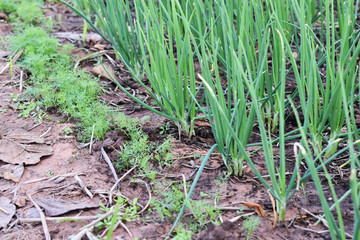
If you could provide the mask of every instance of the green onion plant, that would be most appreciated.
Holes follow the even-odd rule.
[[[226,118],[237,136],[241,141],[242,145],[246,146],[250,138],[255,122],[255,106],[251,101],[241,73],[235,62],[240,61],[240,64],[247,65],[248,72],[247,73],[249,80],[255,87],[257,94],[261,94],[264,90],[264,76],[265,64],[267,57],[267,47],[269,36],[267,29],[258,33],[256,37],[252,37],[254,31],[259,29],[254,29],[254,23],[245,20],[250,15],[254,14],[255,10],[250,2],[244,3],[238,18],[242,22],[241,27],[237,33],[233,26],[233,13],[229,13],[225,1],[218,1],[219,9],[220,19],[216,20],[215,16],[210,21],[210,23],[217,21],[221,24],[223,37],[217,38],[215,28],[215,24],[211,24],[210,35],[210,47],[204,39],[200,39],[200,48],[196,51],[200,54],[202,73],[204,75],[198,75],[204,84],[205,88],[207,107],[206,113],[211,124],[214,137],[218,145],[218,149],[223,158],[225,163],[229,170],[237,176],[241,176],[243,169],[243,163],[245,159],[244,153],[239,150],[232,133],[224,122]],[[217,59],[222,56],[220,48],[220,38],[223,38],[224,46],[221,47],[226,49],[222,62]],[[239,51],[240,45],[250,42],[239,56],[233,54]],[[221,69],[222,66],[227,70],[226,78],[222,77],[224,74]],[[260,48],[257,59],[256,49],[258,46]],[[234,41],[234,34],[236,37],[237,41]],[[219,66],[219,62],[224,64]]]
[[[143,55],[148,54],[144,59],[144,68],[146,76],[149,81],[154,98],[162,111],[175,117],[174,121],[180,131],[184,131],[187,136],[191,137],[194,133],[194,122],[196,119],[196,106],[192,97],[197,95],[197,86],[195,76],[194,61],[192,45],[190,38],[189,28],[184,28],[182,25],[186,24],[186,17],[179,7],[176,1],[171,1],[169,8],[165,8],[161,3],[159,7],[155,5],[154,1],[141,1],[143,6],[143,14],[146,24],[144,32],[139,25],[139,41],[146,44],[140,45],[140,49]],[[167,19],[167,24],[165,25],[163,18]]]

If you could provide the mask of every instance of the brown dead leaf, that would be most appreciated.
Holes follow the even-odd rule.
[[[104,50],[106,46],[105,44],[96,44],[92,47],[95,49],[100,50]]]
[[[0,178],[3,178],[7,180],[11,180],[18,183],[24,171],[24,167],[23,164],[17,165],[8,164],[0,167]]]
[[[251,208],[253,208],[258,215],[262,217],[265,217],[265,212],[264,212],[262,207],[259,204],[247,202],[240,202],[245,206]]]
[[[39,197],[33,197],[34,201],[40,206],[45,209],[45,211],[46,215],[51,216],[58,216],[74,210],[93,208],[99,207],[100,206],[96,203],[73,202],[68,202],[64,200],[60,199],[53,198]]]
[[[277,220],[278,217],[277,214],[275,200],[273,196],[271,194],[269,188],[268,191],[267,191],[271,201],[273,208],[274,219],[273,224],[273,228],[276,228]]]
[[[7,191],[11,189],[13,189],[14,185],[15,185],[15,183],[4,179],[0,179],[0,193]]]
[[[4,197],[0,197],[0,228],[2,228],[6,227],[11,220],[13,216],[15,213],[16,209],[15,205],[11,203],[9,199]]]
[[[26,132],[15,132],[2,137],[0,140],[0,160],[12,164],[23,164],[27,165],[30,164],[35,164],[39,162],[41,157],[48,156],[53,154],[53,148],[45,142],[44,138],[41,138],[36,135],[32,133]]]
[[[113,70],[112,66],[106,63],[95,66],[95,67],[92,68],[91,72],[95,74],[95,75],[99,75],[106,78],[110,80],[115,79],[116,79],[116,76]]]
[[[203,120],[196,120],[195,123],[196,126],[211,127],[211,125],[209,121]]]
[[[5,136],[8,138],[20,143],[27,144],[33,143],[37,143],[41,144],[45,143],[45,142],[44,138],[40,137],[38,137],[35,133],[29,132],[22,132],[14,131],[16,132],[12,132]]]

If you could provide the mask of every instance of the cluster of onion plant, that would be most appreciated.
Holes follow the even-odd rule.
[[[230,124],[236,135],[241,141],[243,146],[247,145],[252,132],[255,121],[255,105],[250,101],[247,88],[236,64],[239,59],[242,65],[250,64],[247,69],[247,74],[251,80],[251,84],[255,86],[257,94],[263,94],[264,88],[264,76],[262,73],[265,69],[265,63],[267,59],[267,48],[269,35],[267,30],[260,31],[260,28],[255,29],[256,25],[252,22],[246,20],[249,14],[253,15],[255,10],[250,3],[242,5],[242,8],[236,9],[238,24],[242,26],[235,30],[233,24],[235,15],[233,11],[229,12],[226,1],[217,1],[215,8],[217,14],[212,17],[207,16],[211,26],[208,40],[205,38],[199,38],[199,48],[197,52],[199,56],[202,73],[199,77],[204,84],[205,88],[207,107],[206,113],[211,124],[214,137],[218,145],[218,149],[222,156],[227,167],[231,171],[237,176],[241,176],[242,174],[245,157],[244,153],[240,151],[233,135],[228,126],[224,124],[225,118]],[[240,53],[245,57],[242,59],[234,55],[242,45],[246,48]],[[216,29],[215,21],[219,22],[222,30]],[[199,22],[201,21],[201,14],[196,14]],[[256,37],[250,37],[253,32],[257,32]],[[256,47],[260,50],[257,58]],[[221,76],[226,75],[226,80]],[[216,15],[220,16],[217,20]],[[224,35],[218,36],[219,33]],[[256,15],[257,18],[261,16]]]
[[[358,240],[360,223],[358,170],[360,166],[354,147],[353,137],[360,137],[356,126],[353,106],[359,87],[359,69],[357,60],[360,52],[360,31],[355,29],[359,3],[352,0],[337,2],[337,15],[335,15],[334,2],[329,0],[290,1],[270,0],[190,0],[186,1],[134,0],[135,20],[131,14],[129,1],[91,0],[88,5],[100,20],[98,29],[83,11],[74,9],[100,34],[111,43],[134,77],[147,91],[157,106],[150,105],[133,96],[115,80],[114,81],[127,95],[146,108],[172,120],[189,136],[193,135],[195,121],[198,117],[197,113],[201,110],[210,122],[216,143],[207,156],[188,195],[188,199],[210,154],[216,147],[222,156],[227,167],[236,175],[241,176],[244,162],[248,164],[259,180],[275,198],[280,221],[284,220],[287,202],[295,193],[299,185],[311,177],[318,191],[332,238],[346,239],[346,235],[339,203],[351,193],[354,209],[355,222],[353,237]],[[296,116],[299,110],[303,117],[302,122],[297,118],[301,141],[297,146],[299,151],[289,179],[286,175],[287,163],[285,153],[286,142],[285,111],[292,98],[286,98],[285,87],[289,80],[292,75],[297,87],[291,97],[299,99],[300,106],[291,106]],[[346,194],[338,198],[326,166],[344,151],[349,151],[351,168],[350,189]],[[262,149],[269,180],[262,176],[246,149],[255,124],[260,132]],[[335,202],[333,207],[328,206],[318,172],[323,170]],[[348,146],[338,151],[340,136],[347,138]],[[206,108],[198,95],[202,87],[205,91]],[[304,158],[309,170],[301,172],[300,163]],[[140,67],[149,83],[144,83],[138,73]],[[347,135],[339,135],[346,122]],[[194,61],[198,62],[202,70],[195,70]],[[275,154],[275,140],[280,154]],[[336,209],[337,216],[333,216],[332,209]],[[272,138],[275,131],[278,135],[277,139]],[[330,136],[325,135],[330,128]]]
[[[344,124],[345,116],[341,95],[341,80],[343,80],[346,88],[348,101],[354,97],[349,94],[352,88],[353,90],[357,71],[356,66],[360,50],[360,45],[359,43],[360,31],[354,31],[355,20],[348,22],[347,19],[353,19],[355,10],[353,1],[349,1],[342,7],[338,9],[338,16],[339,26],[339,33],[335,30],[334,7],[332,2],[328,1],[324,1],[325,13],[325,20],[323,28],[326,32],[326,45],[324,46],[313,30],[309,15],[307,11],[308,7],[305,2],[301,1],[299,6],[298,2],[293,2],[293,7],[301,37],[299,49],[300,67],[298,67],[294,57],[290,55],[298,90],[302,113],[304,113],[305,131],[309,131],[312,145],[314,150],[314,154],[317,155],[322,151],[324,142],[331,146],[323,157],[327,158],[333,155],[337,150],[339,135]],[[324,133],[330,127],[330,134],[327,138]],[[322,73],[321,68],[326,68],[326,74]],[[289,44],[286,48],[290,49]]]
[[[143,31],[139,25],[139,41],[146,43],[140,46],[143,55],[149,54],[144,59],[144,69],[150,84],[153,97],[157,104],[163,112],[172,117],[172,119],[178,127],[179,131],[183,131],[190,138],[194,133],[194,123],[197,118],[197,110],[193,98],[197,96],[198,91],[195,76],[194,60],[192,46],[190,38],[189,28],[184,28],[184,24],[186,16],[181,10],[176,2],[171,2],[167,8],[163,5],[158,6],[152,1],[141,1],[143,8],[142,14],[146,23],[146,27]]]

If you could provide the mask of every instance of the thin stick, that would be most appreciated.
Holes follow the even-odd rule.
[[[186,178],[184,174],[181,174],[183,179],[184,189],[184,195],[186,199],[187,197],[187,193],[186,182]]]
[[[130,236],[132,239],[133,237],[133,236],[131,232],[130,231],[122,221],[119,221],[120,225],[125,229]]]
[[[302,210],[306,212],[306,213],[319,220],[328,228],[329,228],[329,226],[326,220],[322,218],[321,220],[320,217],[303,208],[301,208]],[[318,224],[314,224],[312,225],[316,225]]]
[[[40,137],[44,137],[51,129],[51,125],[44,133],[39,136]]]
[[[106,218],[114,213],[114,211],[113,207],[109,210],[110,211],[106,213],[100,217],[88,224],[80,229],[81,230],[91,229],[95,226],[94,225]]]
[[[195,158],[195,156],[193,155],[188,155],[190,156],[186,156],[174,158],[170,159],[173,161],[178,160],[191,158]]]
[[[88,59],[97,57],[103,55],[107,53],[114,53],[114,51],[108,50],[105,50],[98,52],[88,55],[83,58],[78,60],[75,65],[74,68],[75,69],[79,66],[80,62],[81,62]]]
[[[118,179],[110,190],[109,197],[109,203],[111,206],[112,202],[112,193],[115,189],[118,184],[132,171],[137,167],[134,167],[132,168],[125,173],[120,179]]]
[[[92,151],[93,139],[94,135],[95,123],[93,126],[91,137],[89,149],[89,154],[92,155]]]
[[[140,212],[137,213],[139,214],[143,213],[148,207],[150,204],[152,196],[151,193],[150,188],[146,182],[142,180],[139,181],[142,182],[145,186],[147,190],[149,195],[149,199],[147,203]]]
[[[84,235],[88,232],[91,231],[92,227],[91,229],[88,229],[86,228],[82,230],[76,235],[72,238],[70,239],[75,240],[81,240]]]
[[[110,159],[107,155],[102,145],[101,148],[101,152],[104,159],[107,163],[115,179],[115,181],[118,181],[118,177],[115,170],[113,165],[112,164]]]
[[[19,89],[21,93],[23,89],[23,72],[21,69],[20,76],[20,84]]]
[[[59,175],[54,176],[50,177],[45,177],[37,179],[31,180],[24,182],[24,184],[26,184],[42,181],[46,180],[50,180],[50,181],[55,179],[59,177],[69,177],[77,175],[85,175],[84,173],[80,173],[74,172],[75,173],[70,173]]]
[[[93,199],[93,195],[88,189],[82,181],[78,176],[79,175],[75,175],[74,177],[76,181],[77,181],[80,186],[91,199]]]
[[[328,233],[329,231],[330,230],[318,231],[307,228],[305,228],[295,225],[294,223],[293,225],[294,227],[302,230],[311,232],[319,234]]]
[[[97,239],[91,232],[87,231],[86,234],[86,235],[89,239],[90,240],[96,240]]]
[[[4,212],[5,214],[9,214],[9,212],[4,209],[0,207],[0,211]]]
[[[50,233],[49,233],[46,221],[45,216],[38,204],[32,199],[31,195],[28,195],[28,197],[31,201],[35,207],[38,211],[40,216],[46,240],[51,240]]]
[[[48,221],[62,222],[63,221],[80,221],[93,220],[98,218],[98,216],[72,216],[68,217],[45,217],[45,220]],[[17,220],[23,223],[34,223],[41,222],[41,218],[19,218]]]
[[[101,235],[102,238],[106,235],[110,228],[110,226],[106,228]],[[113,228],[113,230],[118,229],[116,228],[120,225],[120,221],[117,221]]]
[[[250,216],[255,214],[255,212],[251,212],[251,213],[242,214],[231,219],[229,221],[234,223],[235,222],[241,218],[246,216]]]
[[[18,59],[22,54],[24,51],[24,49],[21,50],[13,57],[11,61],[12,61],[12,64],[15,64]],[[10,63],[9,63],[1,70],[0,75],[4,73],[10,66]]]
[[[26,130],[29,131],[37,127],[43,123],[41,122],[28,129]]]

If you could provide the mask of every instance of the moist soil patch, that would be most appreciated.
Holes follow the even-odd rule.
[[[94,217],[88,220],[59,222],[47,220],[48,230],[52,239],[66,239],[79,233],[82,227],[104,212],[99,206],[100,202],[105,205],[109,203],[107,194],[116,181],[101,153],[101,146],[111,160],[116,160],[123,144],[128,140],[126,135],[120,131],[111,131],[106,134],[104,141],[95,142],[91,154],[88,146],[76,141],[76,121],[67,121],[67,117],[59,113],[55,110],[47,113],[47,118],[40,122],[36,122],[30,117],[26,118],[18,117],[19,113],[12,98],[25,92],[19,90],[20,80],[20,69],[15,68],[12,80],[8,71],[0,76],[0,137],[4,138],[12,132],[19,131],[31,133],[51,143],[53,150],[52,155],[42,157],[38,163],[24,166],[24,172],[18,182],[0,178],[0,196],[9,199],[16,207],[16,212],[9,225],[3,228],[0,233],[0,239],[42,239],[44,235],[38,212],[30,198],[39,199],[38,203],[63,201],[67,206],[71,203],[81,208],[74,208],[65,213],[61,213],[61,217],[82,216]],[[245,207],[242,202],[259,204],[265,212],[252,236],[258,239],[331,239],[322,223],[312,225],[317,221],[316,217],[323,213],[316,190],[311,180],[288,201],[285,220],[273,228],[273,208],[269,194],[248,166],[244,168],[244,175],[240,178],[230,176],[220,185],[213,181],[226,173],[227,169],[218,153],[214,152],[207,163],[192,196],[193,200],[203,200],[204,204],[212,205],[218,192],[217,208],[222,208],[221,217],[222,225],[216,226],[210,223],[202,227],[200,233],[193,239],[247,239],[243,224],[246,218],[242,217],[232,223],[228,221],[240,215],[257,215],[253,208]],[[182,184],[184,179],[191,185],[196,172],[214,141],[209,123],[202,121],[197,122],[195,129],[196,135],[190,139],[183,136],[179,137],[177,128],[167,120],[144,109],[120,92],[112,82],[103,77],[104,93],[99,99],[124,112],[126,116],[142,119],[145,115],[149,120],[143,121],[142,129],[152,143],[160,144],[169,134],[173,140],[172,145],[172,165],[164,168],[155,164],[153,160],[148,161],[158,171],[155,180],[143,179],[141,173],[135,170],[129,173],[118,185],[119,193],[130,201],[137,198],[141,210],[149,202],[163,199],[160,193],[164,192],[174,184]],[[162,219],[151,206],[132,221],[126,221],[115,229],[112,239],[164,239],[171,228],[177,213],[172,213],[171,218]],[[82,34],[82,20],[61,4],[46,4],[46,15],[58,19],[62,15],[62,22],[53,30],[58,34]],[[137,96],[147,97],[146,91],[133,82],[131,77],[122,64],[117,62],[116,71],[122,84],[127,84]],[[348,187],[350,173],[334,166],[331,173],[336,181],[335,189],[342,195]],[[93,46],[100,44],[109,47],[105,42],[94,39],[88,39],[84,47],[82,40],[74,40],[70,35],[59,39],[61,43],[72,43],[79,48],[86,48],[90,52],[100,51]],[[344,219],[347,232],[351,232],[353,218],[351,214],[352,203],[346,198],[341,204],[342,209],[347,209]],[[259,151],[250,156],[264,175],[267,175],[263,152]],[[286,151],[288,159],[288,172],[292,172],[295,161],[293,150],[293,143],[289,142]],[[190,210],[186,210],[181,221],[184,227],[197,223]],[[12,33],[10,25],[0,21],[0,31],[2,37]],[[0,70],[7,64],[6,46],[1,46]],[[91,70],[95,63],[95,58],[80,62],[79,67]],[[261,142],[256,126],[250,142]],[[79,178],[93,195],[89,196],[80,185],[75,176]],[[288,118],[288,129],[296,128],[294,118]],[[86,51],[75,50],[74,55],[79,58],[86,56]],[[74,133],[64,134],[63,129],[72,129]],[[123,176],[129,169],[117,173],[119,177]],[[331,190],[324,189],[329,199]],[[250,147],[247,151],[253,151],[258,147]],[[339,161],[346,162],[346,158],[339,157]],[[5,162],[0,161],[0,167],[5,166]],[[27,219],[27,221],[17,221],[17,219]],[[48,211],[42,211],[49,217]],[[89,239],[85,235],[82,239]]]

